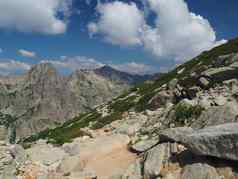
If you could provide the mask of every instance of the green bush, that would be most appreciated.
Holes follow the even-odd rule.
[[[180,125],[184,125],[188,122],[189,123],[191,119],[197,119],[201,114],[204,109],[204,108],[198,105],[193,106],[188,104],[183,103],[178,103],[174,109],[174,121],[175,123]]]

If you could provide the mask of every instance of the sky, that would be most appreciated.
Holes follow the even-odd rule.
[[[68,74],[77,69],[90,68],[96,68],[106,65],[110,65],[116,69],[132,73],[144,74],[158,72],[166,72],[178,64],[180,64],[196,56],[202,52],[224,43],[228,40],[238,36],[237,10],[238,4],[237,0],[132,0],[43,0],[39,1],[33,0],[0,0],[0,75],[11,75],[23,73],[30,69],[32,65],[45,62],[52,63],[62,74]]]

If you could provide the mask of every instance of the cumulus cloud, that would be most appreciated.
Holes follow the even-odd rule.
[[[0,0],[0,29],[11,29],[23,32],[34,32],[48,34],[60,34],[65,32],[67,28],[67,20],[71,13],[72,0],[17,0],[19,1],[13,0]],[[59,16],[62,17],[63,18],[59,18]]]
[[[5,60],[1,60],[0,63],[0,75],[10,75],[21,74],[25,72],[31,68],[31,65],[26,63],[14,60],[11,60],[7,59]]]
[[[36,57],[36,53],[34,52],[23,49],[19,49],[18,52],[21,56],[31,58],[35,58]]]
[[[131,3],[129,4],[118,1],[115,1],[115,2],[103,4],[100,3],[97,8],[97,10],[100,16],[98,22],[93,22],[89,23],[88,28],[90,35],[98,33],[104,34],[105,40],[113,44],[126,45],[136,45],[141,44],[140,34],[142,31],[142,27],[144,23],[144,19],[143,12],[142,12],[137,8],[135,3]]]
[[[145,4],[149,4],[145,11],[151,11],[156,15],[155,26],[148,25],[141,9],[140,11],[135,4],[129,4],[117,1],[100,4],[98,10],[100,16],[98,22],[93,22],[88,28],[91,33],[99,33],[103,35],[107,41],[113,44],[126,45],[141,45],[148,51],[160,59],[171,59],[179,62],[190,59],[205,50],[207,50],[219,44],[226,42],[225,40],[217,42],[215,32],[208,20],[201,16],[189,11],[189,8],[184,0],[146,0]]]
[[[207,50],[213,47],[217,44],[215,31],[210,24],[208,20],[199,15],[190,12],[188,7],[184,0],[148,0],[150,7],[154,12],[157,16],[156,23],[156,28],[147,28],[143,37],[144,41],[145,48],[149,50],[154,54],[160,57],[169,57],[173,58],[178,61],[193,57],[202,51]]]

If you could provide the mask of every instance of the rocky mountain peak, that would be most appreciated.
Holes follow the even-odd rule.
[[[42,63],[35,65],[31,68],[27,74],[28,81],[29,80],[46,79],[48,79],[52,77],[56,78],[56,77],[60,75],[58,74],[56,69],[54,68],[52,64],[48,63]]]

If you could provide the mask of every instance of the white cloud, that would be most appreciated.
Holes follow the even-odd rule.
[[[22,49],[19,49],[18,52],[21,56],[31,58],[35,58],[36,57],[36,53],[34,52]]]
[[[0,54],[3,53],[3,49],[1,47],[0,50]]]
[[[148,0],[151,8],[157,16],[156,23],[156,28],[149,28],[149,30],[145,30],[144,41],[145,48],[151,51],[151,52],[159,57],[168,57],[173,58],[178,61],[187,60],[197,55],[201,52],[209,49],[213,47],[216,43],[216,35],[214,30],[211,26],[208,20],[199,15],[197,15],[189,11],[188,7],[184,0]],[[152,39],[152,41],[150,40],[147,39]]]
[[[144,19],[143,12],[142,12],[137,8],[135,3],[131,3],[129,4],[117,1],[115,1],[115,2],[103,4],[100,3],[97,8],[97,10],[100,15],[99,21],[95,23],[89,23],[88,28],[90,34],[100,33],[104,35],[106,41],[107,41],[113,44],[126,45],[136,45],[141,44],[140,34],[142,31],[142,26],[144,23]]]
[[[100,16],[98,22],[89,25],[88,30],[89,28],[90,33],[101,33],[107,40],[107,41],[113,44],[126,45],[136,45],[140,44],[148,51],[160,59],[169,59],[179,61],[183,61],[188,60],[205,50],[207,50],[217,45],[225,42],[224,40],[217,42],[215,32],[208,20],[201,16],[190,12],[187,5],[184,0],[146,0],[145,4],[149,3],[149,7],[145,9],[152,11],[156,14],[155,26],[152,27],[145,22],[145,18],[142,11],[137,8],[135,4],[129,4],[118,1],[100,4],[98,10]]]
[[[71,13],[72,0],[15,0],[0,0],[0,29],[11,29],[23,32],[34,32],[48,34],[60,34],[65,32],[67,28],[67,20]],[[63,18],[59,18],[58,14],[61,14]]]
[[[151,74],[159,71],[157,70],[159,69],[157,69],[152,66],[140,63],[132,62],[128,62],[130,63],[118,64],[113,64],[109,65],[116,69],[120,71],[122,71],[133,74],[141,74],[139,75],[147,74]]]
[[[1,60],[0,65],[0,75],[6,75],[21,74],[25,72],[31,68],[31,65],[23,62],[12,60]]]

